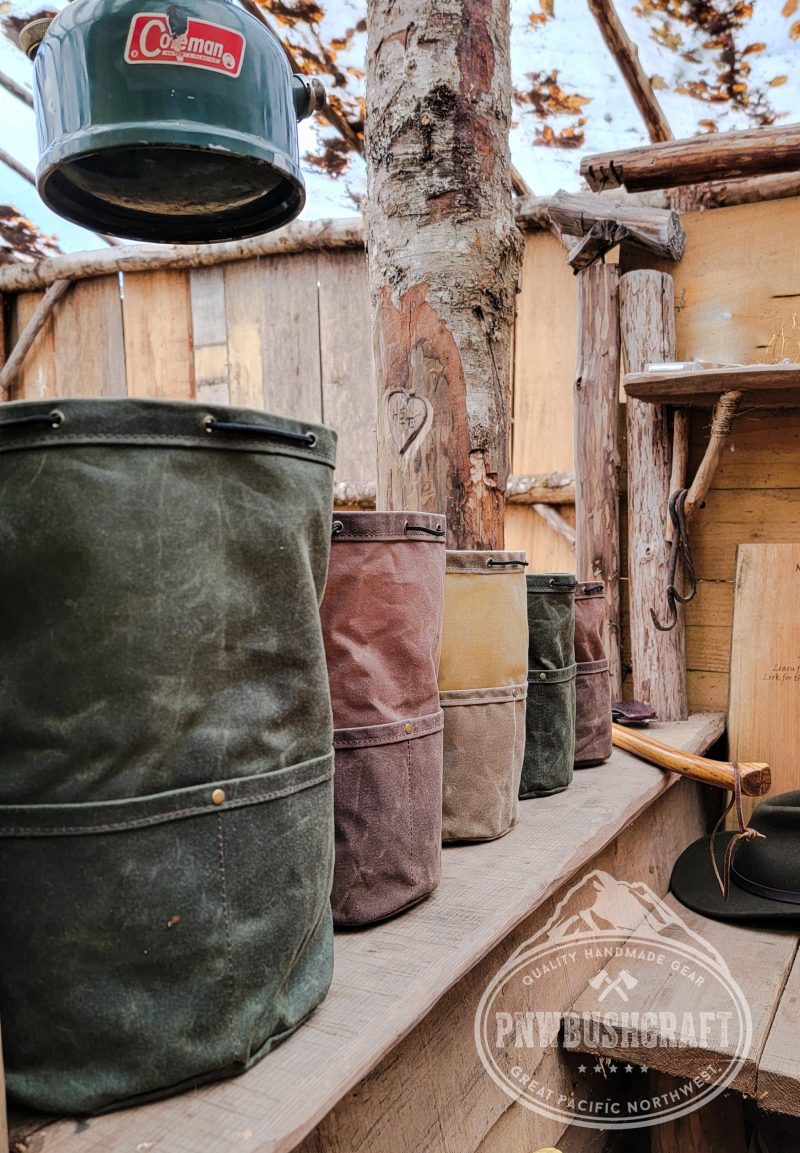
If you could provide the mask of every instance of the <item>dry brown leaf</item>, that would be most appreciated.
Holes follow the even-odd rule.
[[[788,18],[794,15],[798,8],[799,0],[786,0],[782,12],[783,16]]]
[[[775,77],[769,81],[769,87],[777,87],[782,86],[788,82],[788,77],[785,75],[780,75]]]
[[[650,77],[650,83],[652,88],[657,91],[666,90],[668,85],[664,78],[657,74]]]
[[[792,39],[800,39],[800,21],[796,21],[789,29],[789,34]]]

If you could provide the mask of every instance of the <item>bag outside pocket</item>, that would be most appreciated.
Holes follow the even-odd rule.
[[[53,1112],[97,1112],[158,1097],[243,1071],[299,1025],[326,994],[332,975],[332,932],[328,896],[333,866],[331,754],[284,769],[134,799],[63,805],[21,805],[0,807],[1,920],[0,999],[6,1032],[6,1072],[10,1097],[28,1108]],[[48,1046],[41,1047],[41,1019],[48,1021]],[[26,933],[24,954],[14,943]]]
[[[525,704],[527,688],[524,684],[485,689],[441,691],[440,700],[444,711],[443,842],[493,840],[507,833],[517,820],[519,786],[525,742]]]
[[[572,780],[575,742],[576,688],[576,664],[564,668],[533,670],[529,673],[526,718],[526,744],[519,798],[526,799],[550,795],[565,790]]]
[[[342,926],[362,926],[390,917],[427,896],[440,881],[441,869],[442,714],[441,710],[434,714],[381,725],[337,730],[334,735],[335,759],[335,817],[336,863],[331,900],[335,924]]]
[[[612,755],[612,736],[611,691],[608,660],[602,660],[580,663],[577,667],[576,694],[576,725],[575,768],[588,768],[601,764]]]

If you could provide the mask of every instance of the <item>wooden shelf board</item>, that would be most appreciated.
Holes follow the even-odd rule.
[[[800,407],[800,365],[793,364],[788,366],[758,365],[677,372],[627,374],[623,380],[627,397],[655,404],[688,405],[711,407],[723,392],[741,389],[746,395],[745,405],[757,404],[764,407]]]
[[[555,796],[522,802],[519,824],[506,836],[489,844],[455,846],[444,850],[442,884],[431,898],[402,916],[370,929],[336,934],[334,983],[326,1000],[293,1036],[242,1076],[172,1098],[81,1122],[63,1119],[36,1130],[36,1153],[127,1153],[138,1148],[156,1153],[188,1153],[202,1147],[220,1153],[284,1153],[295,1148],[331,1109],[427,1015],[448,990],[568,880],[596,856],[678,779],[615,748],[609,763],[576,773],[570,788]],[[724,731],[724,713],[699,713],[684,722],[652,725],[653,736],[688,751],[704,753]]]
[[[797,953],[798,935],[790,931],[745,927],[739,924],[711,920],[689,910],[669,896],[666,903],[689,929],[698,934],[725,959],[732,975],[744,993],[752,1017],[752,1035],[749,1051],[731,1086],[751,1096],[756,1096],[761,1061],[780,1000]],[[646,963],[622,959],[605,966],[612,979],[624,966],[636,980],[636,987],[628,996],[625,1011],[647,1013],[657,1006],[659,1012],[674,1012],[679,1021],[685,1011],[718,1010],[713,987],[699,986],[692,988],[668,967],[660,968]],[[602,1046],[578,1046],[578,1050],[648,1066],[653,1069],[680,1078],[699,1076],[702,1070],[715,1060],[725,1063],[733,1056],[733,1039],[713,1031],[707,1046],[670,1046],[665,1039],[650,1047],[620,1049]],[[573,1005],[573,1013],[599,1019],[607,1009],[600,1001],[601,992],[588,986]],[[677,927],[670,932],[672,940],[684,940],[682,928]],[[693,944],[691,937],[685,936],[687,944]]]
[[[760,1061],[757,1079],[757,1096],[761,1108],[794,1116],[800,1116],[800,1053],[798,1043],[800,1035],[800,954],[797,955],[781,996]]]

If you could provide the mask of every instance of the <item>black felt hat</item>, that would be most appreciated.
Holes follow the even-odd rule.
[[[683,905],[710,918],[719,920],[794,923],[792,927],[800,926],[800,791],[793,791],[765,799],[755,810],[749,826],[764,837],[738,841],[733,850],[728,899],[724,899],[712,865],[710,837],[702,838],[689,846],[678,859],[673,870],[670,886],[673,893]],[[717,833],[714,844],[714,854],[720,875],[724,873],[724,860],[727,847],[735,832]]]

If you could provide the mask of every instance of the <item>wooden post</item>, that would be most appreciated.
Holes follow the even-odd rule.
[[[672,446],[669,413],[664,407],[628,398],[627,409],[629,550],[628,555],[631,635],[635,697],[649,703],[662,721],[682,720],[688,716],[685,650],[685,631],[683,613],[679,612],[677,624],[670,632],[658,632],[650,617],[651,608],[662,615],[666,597],[669,549],[664,536],[665,512],[668,506]],[[620,285],[620,324],[623,353],[628,372],[642,372],[648,363],[675,360],[674,284],[670,275],[645,269],[623,275]]]
[[[575,464],[576,482],[576,567],[579,581],[603,580],[606,586],[608,632],[604,639],[609,660],[613,699],[621,698],[619,559],[619,459],[617,429],[619,398],[619,273],[616,265],[596,264],[579,273],[579,316],[578,361],[574,394]]]
[[[368,7],[367,85],[368,259],[373,311],[373,339],[378,390],[377,422],[378,508],[446,512],[451,548],[501,548],[509,449],[511,336],[522,246],[512,206],[509,136],[511,101],[509,0],[373,0]]]

